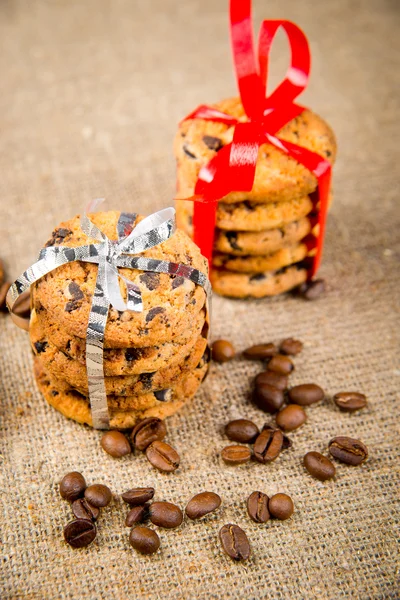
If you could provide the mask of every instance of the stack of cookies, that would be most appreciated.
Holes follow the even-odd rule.
[[[208,369],[209,355],[207,342],[208,320],[205,291],[202,287],[182,277],[159,273],[127,269],[119,269],[122,276],[132,281],[140,288],[144,307],[143,312],[118,311],[110,306],[105,333],[104,350],[104,371],[111,426],[118,429],[132,428],[138,420],[151,416],[164,418],[174,413],[195,394]],[[39,387],[48,402],[66,416],[82,423],[92,424],[86,370],[86,331],[97,274],[98,265],[84,262],[71,262],[55,269],[32,286],[32,310],[30,326],[30,337],[35,359],[35,375]],[[187,264],[207,274],[206,261],[195,245],[183,231],[176,231],[169,240],[142,253],[141,256]],[[81,232],[79,215],[56,228],[46,245],[76,247],[96,242]],[[92,222],[111,239],[117,239],[117,224],[120,212],[102,212],[89,215]],[[125,287],[120,282],[122,295],[126,297]],[[143,218],[137,217],[135,225]]]
[[[212,262],[211,282],[215,291],[220,294],[233,297],[262,297],[282,293],[304,282],[307,276],[305,260],[309,254],[303,239],[311,233],[317,234],[312,225],[313,204],[309,196],[317,189],[317,178],[295,160],[281,152],[271,144],[263,144],[259,150],[255,179],[251,192],[233,192],[220,200],[217,211],[214,252]],[[222,147],[232,141],[234,127],[220,123],[201,119],[192,119],[182,122],[175,138],[174,149],[177,162],[177,177],[178,199],[193,196],[200,169],[209,162]],[[323,120],[311,111],[305,110],[302,114],[285,125],[277,134],[281,138],[320,154],[333,164],[336,153],[336,144],[333,132]],[[193,202],[177,200],[177,223],[188,235],[193,236]],[[247,120],[240,99],[234,98],[213,105],[216,109],[233,116],[243,123]]]

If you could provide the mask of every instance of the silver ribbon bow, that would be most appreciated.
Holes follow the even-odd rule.
[[[86,363],[93,427],[97,429],[107,429],[110,423],[104,376],[103,359],[104,336],[110,304],[118,311],[128,310],[141,313],[143,306],[140,288],[119,273],[118,267],[162,273],[183,277],[205,288],[208,301],[211,297],[211,287],[207,276],[200,271],[187,265],[139,256],[137,255],[169,239],[175,231],[175,209],[170,207],[146,217],[135,227],[136,213],[121,213],[117,226],[118,241],[111,240],[88,218],[87,214],[82,215],[80,223],[83,232],[90,238],[97,240],[101,243],[71,248],[63,246],[43,248],[39,255],[39,259],[12,284],[7,295],[7,306],[11,312],[16,301],[30,286],[42,277],[60,266],[69,262],[80,261],[98,264],[97,278],[90,311],[86,335]],[[118,278],[124,281],[127,291],[127,302],[122,298]],[[103,200],[97,199],[88,204],[87,212],[93,212]]]

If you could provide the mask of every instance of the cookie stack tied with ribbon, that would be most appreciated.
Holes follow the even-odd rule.
[[[174,143],[174,150],[177,162],[177,224],[194,239],[210,262],[212,289],[223,295],[235,297],[263,297],[287,291],[314,276],[320,264],[327,209],[330,199],[330,172],[336,156],[336,144],[334,134],[326,122],[310,110],[294,103],[294,99],[306,87],[311,63],[307,39],[297,26],[287,21],[264,21],[261,27],[257,62],[253,43],[249,0],[231,0],[231,32],[233,52],[240,97],[226,100],[211,106],[201,106],[181,122]],[[291,64],[286,78],[270,96],[266,96],[267,65],[270,48],[274,37],[280,27],[286,32],[291,48]]]
[[[16,280],[9,292],[8,301],[10,310],[21,294],[31,286],[32,310],[30,325],[30,340],[35,357],[34,362],[35,375],[39,388],[48,402],[66,416],[98,428],[130,428],[138,421],[149,416],[166,417],[174,413],[195,394],[207,372],[209,359],[207,340],[209,287],[206,261],[199,250],[184,232],[175,230],[175,211],[171,207],[145,218],[135,214],[114,212],[99,212],[74,218],[61,224],[53,233],[35,264]],[[89,209],[95,210],[96,202]]]

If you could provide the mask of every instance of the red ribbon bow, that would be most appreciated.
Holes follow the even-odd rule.
[[[195,201],[193,218],[194,240],[206,257],[211,260],[214,242],[217,202],[232,191],[251,191],[254,181],[259,148],[261,144],[268,143],[295,159],[315,175],[318,182],[317,190],[311,196],[314,207],[319,203],[318,216],[315,222],[319,224],[318,237],[307,240],[309,249],[317,248],[309,272],[311,278],[320,266],[325,229],[331,173],[331,164],[320,155],[297,145],[281,139],[275,135],[282,127],[306,109],[293,101],[307,86],[310,67],[310,54],[307,38],[298,26],[286,20],[264,20],[261,26],[258,47],[258,62],[254,50],[251,16],[251,0],[230,0],[230,25],[232,48],[236,74],[241,100],[248,119],[245,123],[238,122],[236,118],[205,105],[200,106],[184,120],[197,118],[219,122],[235,127],[232,142],[223,147],[208,164],[201,168],[195,188],[195,195],[191,199]],[[274,38],[280,27],[286,32],[291,50],[291,63],[284,79],[270,95],[266,97],[269,52]]]

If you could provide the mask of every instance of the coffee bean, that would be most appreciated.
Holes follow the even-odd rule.
[[[316,299],[322,295],[325,291],[326,287],[324,279],[317,279],[315,280],[304,283],[296,289],[295,293],[305,299],[311,301]]]
[[[330,441],[328,446],[330,454],[335,458],[344,463],[355,466],[360,464],[368,458],[368,448],[359,440],[344,436],[339,436],[334,438]]]
[[[166,426],[164,421],[156,417],[150,417],[141,421],[136,425],[131,434],[131,439],[135,447],[139,450],[143,451],[153,442],[157,440],[161,441],[165,438],[167,431]]]
[[[238,419],[229,422],[225,428],[225,434],[230,440],[239,442],[244,443],[252,443],[256,438],[260,432],[258,428],[252,421],[245,419]]]
[[[6,297],[9,289],[11,285],[11,283],[7,282],[5,282],[0,285],[0,311],[4,312],[8,312],[7,306],[6,303]]]
[[[289,398],[292,403],[297,404],[303,406],[307,406],[323,400],[325,396],[324,390],[319,386],[315,384],[303,384],[292,387],[288,392]]]
[[[115,458],[119,458],[131,453],[131,448],[128,440],[125,435],[118,431],[109,431],[104,433],[101,439],[101,445],[104,450],[110,455]]]
[[[190,151],[186,144],[182,147],[184,153],[190,158],[192,159],[196,159],[197,158],[195,154],[192,154],[194,153]]]
[[[359,410],[363,408],[367,405],[367,399],[365,395],[361,393],[357,392],[339,392],[334,395],[334,401],[337,406],[343,411],[349,412],[353,412]]]
[[[253,396],[254,403],[262,410],[268,413],[272,414],[276,412],[280,409],[284,402],[284,396],[283,391],[268,384],[265,383],[258,385],[255,389]]]
[[[286,375],[282,375],[273,371],[267,370],[266,371],[259,373],[256,377],[255,381],[255,385],[258,386],[262,384],[267,384],[282,391],[286,389],[288,385],[288,378]]]
[[[292,447],[293,444],[290,438],[285,435],[285,433],[283,433],[282,451]],[[271,426],[271,425],[267,423],[263,425],[262,431],[268,430],[272,432],[276,431],[276,427]]]
[[[229,465],[236,465],[243,464],[249,461],[251,457],[251,453],[250,449],[244,446],[236,445],[232,445],[224,448],[221,452],[221,456],[225,463]]]
[[[86,482],[82,474],[78,472],[71,472],[64,476],[60,483],[59,489],[61,497],[71,502],[72,502],[82,496],[85,490],[86,486]]]
[[[135,506],[131,509],[126,517],[125,522],[126,527],[132,527],[134,524],[143,522],[148,515],[149,509],[149,504],[143,504],[145,505]]]
[[[221,139],[217,137],[206,135],[204,136],[203,137],[203,141],[208,148],[217,152],[223,147],[223,143]]]
[[[257,438],[254,445],[254,456],[257,461],[264,464],[275,460],[279,455],[282,449],[283,441],[283,433],[279,430],[272,430],[268,428],[263,430]]]
[[[307,416],[304,410],[299,405],[293,404],[286,407],[279,412],[276,417],[276,423],[279,427],[285,431],[292,431],[300,427],[307,420]]]
[[[149,501],[154,497],[155,489],[152,487],[148,487],[146,488],[135,488],[123,493],[121,496],[124,502],[125,502],[131,506],[135,506],[142,505]]]
[[[303,346],[302,342],[293,338],[288,338],[284,340],[283,340],[281,344],[280,345],[280,353],[284,354],[285,355],[295,355],[299,354],[302,350]]]
[[[317,452],[312,451],[307,453],[304,457],[304,465],[308,472],[314,477],[322,481],[324,481],[333,478],[335,475],[336,469],[332,462],[327,458],[321,454]]]
[[[250,545],[246,534],[239,526],[232,524],[226,524],[220,529],[219,536],[222,547],[226,554],[235,561],[239,561],[248,559],[250,555]]]
[[[260,344],[252,346],[243,351],[243,356],[248,359],[253,360],[264,360],[273,357],[277,352],[277,347],[272,343],[267,343],[263,344]]]
[[[259,491],[254,491],[249,497],[247,501],[247,508],[248,514],[251,519],[257,523],[265,523],[270,517],[268,506],[269,498],[266,494]]]
[[[179,507],[169,502],[154,502],[150,505],[149,516],[152,523],[157,526],[170,529],[180,526],[183,520],[183,513]]]
[[[272,357],[268,364],[268,370],[273,371],[282,375],[287,375],[291,373],[294,369],[294,365],[291,360],[291,359],[284,355],[280,354],[276,354],[276,355]]]
[[[194,520],[199,519],[215,510],[219,507],[221,503],[221,499],[219,495],[213,492],[206,492],[208,491],[197,494],[193,497],[188,503],[185,510],[186,514],[190,519]]]
[[[171,472],[176,470],[179,466],[180,462],[180,458],[176,450],[166,443],[158,440],[156,440],[149,445],[146,450],[146,457],[152,465],[161,471],[166,472]]]
[[[212,356],[213,360],[219,363],[223,363],[233,359],[235,355],[235,351],[233,345],[229,341],[225,340],[218,340],[213,343],[211,348],[212,350]]]
[[[292,499],[287,495],[283,493],[278,493],[271,497],[268,504],[268,508],[271,516],[281,520],[285,520],[291,517],[294,511],[294,505]]]
[[[145,555],[149,555],[155,553],[159,549],[160,545],[160,539],[156,532],[147,527],[143,526],[137,526],[132,529],[130,533],[129,540],[132,547],[139,552]]]
[[[71,507],[72,509],[73,515],[79,519],[88,519],[94,521],[96,521],[98,517],[100,512],[98,508],[92,505],[84,498],[79,498],[73,502]]]
[[[95,539],[97,531],[95,524],[91,521],[87,519],[81,519],[79,518],[68,523],[64,529],[64,538],[67,543],[74,548],[82,548],[88,546]]]
[[[84,494],[87,501],[91,504],[96,507],[103,507],[107,506],[110,502],[112,498],[112,494],[110,489],[106,486],[102,484],[94,484],[88,487],[87,487]]]

